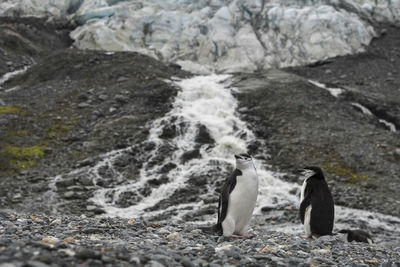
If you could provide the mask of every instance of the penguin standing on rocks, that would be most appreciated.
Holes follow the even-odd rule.
[[[334,220],[334,204],[332,196],[324,177],[322,170],[318,167],[311,166],[313,167],[306,167],[297,171],[305,178],[302,187],[301,192],[300,217],[302,223],[303,223],[307,238],[317,237],[325,235],[332,235]]]
[[[350,230],[344,229],[345,230],[341,230],[337,233],[343,233],[347,234],[347,241],[350,242],[354,241],[358,242],[362,242],[372,244],[373,242],[373,241],[369,233],[365,231],[358,229],[354,230]]]
[[[236,168],[223,185],[220,194],[218,208],[218,217],[217,224],[209,228],[201,228],[206,232],[210,232],[210,230],[226,237],[247,238],[253,237],[248,235],[249,227],[249,223],[256,203],[258,192],[258,176],[254,165],[251,156],[246,153],[235,155],[236,163]]]

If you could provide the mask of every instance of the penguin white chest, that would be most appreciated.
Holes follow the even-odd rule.
[[[303,183],[302,186],[301,190],[300,203],[304,200],[305,195],[305,191],[307,184],[307,182],[308,178],[306,178]]]
[[[311,235],[311,224],[310,226],[311,216],[312,206],[310,203],[310,205],[306,207],[304,218],[304,227],[305,231],[308,236]],[[304,200],[306,187],[307,187],[307,182],[308,178],[306,178],[303,183],[301,190],[300,203]]]
[[[234,189],[230,194],[228,207],[227,216],[231,218],[235,221],[235,229],[240,230],[247,226],[251,218],[256,203],[258,192],[258,179],[257,174],[254,169],[254,171],[243,171],[242,175],[237,177],[236,185]]]

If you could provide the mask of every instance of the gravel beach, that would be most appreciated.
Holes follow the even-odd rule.
[[[344,235],[325,236],[315,240],[304,239],[301,235],[291,235],[268,230],[255,226],[253,230],[255,237],[251,239],[232,239],[204,234],[196,225],[184,223],[165,223],[146,221],[141,219],[93,218],[66,216],[19,215],[15,213],[0,212],[0,267],[29,266],[35,267],[56,266],[150,266],[154,267],[169,266],[227,266],[231,265],[248,266],[400,266],[400,247],[387,247],[380,244],[352,243],[344,242]]]

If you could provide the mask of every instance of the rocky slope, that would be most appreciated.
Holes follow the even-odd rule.
[[[46,54],[41,57],[34,55],[30,56],[27,47],[21,47],[22,53],[18,50],[2,53],[9,64],[9,71],[18,67],[21,56],[35,62],[27,72],[7,81],[0,92],[1,105],[0,110],[1,122],[0,127],[1,166],[1,203],[4,208],[14,202],[23,207],[30,202],[28,195],[39,196],[37,208],[44,208],[41,193],[48,191],[48,178],[69,170],[77,166],[91,165],[98,154],[142,142],[146,138],[148,131],[146,125],[157,117],[169,110],[171,100],[176,93],[176,89],[164,81],[172,76],[182,76],[189,75],[174,67],[169,67],[148,57],[135,53],[110,53],[91,51],[82,51],[66,48],[53,51],[54,46],[48,45]],[[74,200],[90,196],[79,196],[93,184],[75,178],[68,182],[56,184],[63,190],[66,186],[76,185],[75,192],[65,198]],[[17,36],[16,43],[25,27],[31,28],[31,35],[38,30],[38,23],[46,30],[47,25],[40,20],[28,20],[16,25],[13,36]],[[55,41],[68,45],[54,34]],[[6,49],[9,44],[7,39],[2,47]],[[25,186],[27,181],[31,181],[30,186]],[[137,161],[136,166],[142,164]]]

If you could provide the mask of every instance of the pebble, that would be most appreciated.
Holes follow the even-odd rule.
[[[102,101],[104,101],[108,99],[108,96],[104,94],[102,94],[98,96],[98,99]]]
[[[85,108],[90,107],[90,104],[89,104],[85,102],[78,104],[78,108]]]
[[[55,237],[50,236],[42,238],[42,242],[44,243],[51,244],[55,244],[61,241],[57,238]]]

